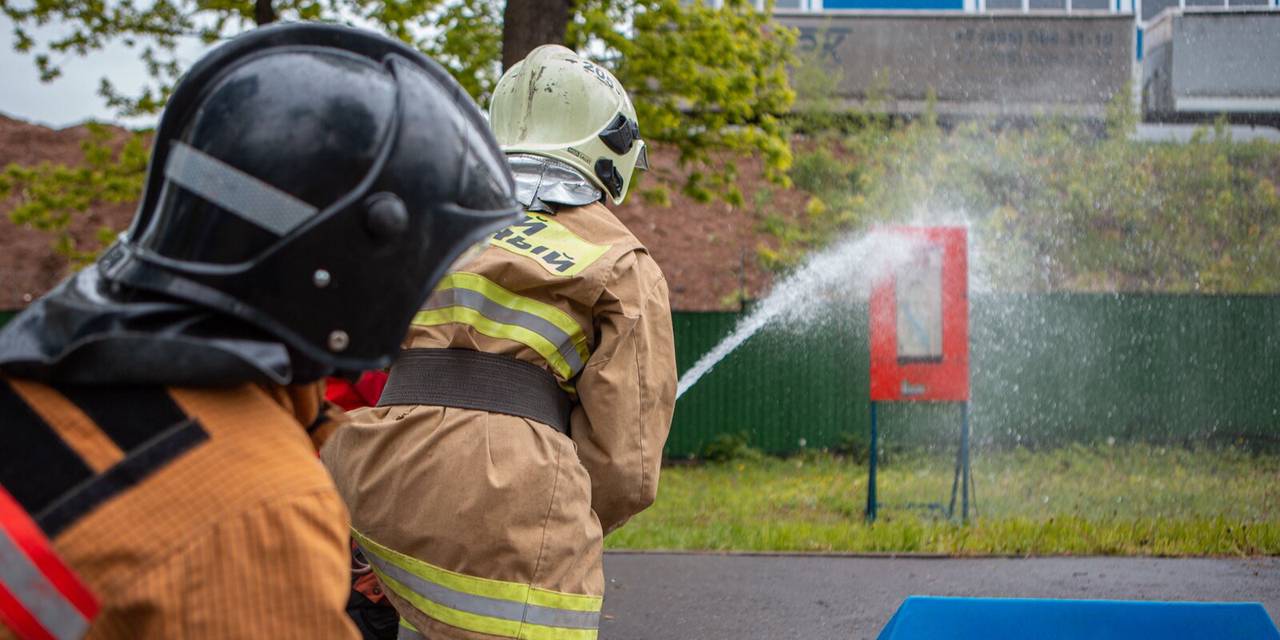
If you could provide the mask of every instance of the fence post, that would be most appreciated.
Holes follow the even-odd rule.
[[[870,401],[870,436],[869,459],[869,477],[867,499],[866,516],[867,522],[874,522],[877,514],[877,492],[876,488],[877,478],[877,460],[878,438],[877,413],[877,405],[876,401]]]

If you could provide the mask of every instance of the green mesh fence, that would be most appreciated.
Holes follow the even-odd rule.
[[[972,428],[978,446],[1053,445],[1110,439],[1174,442],[1219,439],[1280,443],[1280,296],[1121,295],[1066,293],[1058,294],[976,294],[971,298]],[[773,454],[857,444],[866,438],[869,424],[867,323],[865,306],[821,307],[801,324],[769,326],[724,359],[678,402],[666,454],[675,458],[694,456],[721,434],[743,435],[750,444]],[[881,431],[886,447],[953,447],[959,423],[959,407],[939,404],[887,404],[880,407]],[[733,329],[739,313],[676,312],[674,318],[678,366],[682,373]],[[0,311],[0,325],[15,313]]]
[[[1168,442],[1212,438],[1280,441],[1280,296],[1119,295],[1073,294],[977,294],[971,299],[972,427],[978,445],[1051,445],[1116,438]],[[666,453],[673,458],[695,455],[720,434],[744,434],[752,445],[773,453],[789,453],[804,447],[831,447],[865,440],[869,425],[867,323],[865,306],[824,310],[798,326],[770,326],[727,357],[680,399]],[[954,404],[881,404],[880,425],[887,446],[953,446],[961,417]],[[678,365],[682,373],[734,327],[738,314],[681,312],[675,316]]]

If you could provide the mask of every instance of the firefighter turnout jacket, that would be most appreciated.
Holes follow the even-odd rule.
[[[229,638],[357,638],[345,611],[349,565],[345,509],[320,463],[304,424],[325,432],[320,385],[270,388],[248,384],[227,388],[53,385],[0,377],[0,422],[4,425],[5,445],[0,456],[0,617],[0,638]]]
[[[444,279],[416,317],[405,347],[503,355],[542,369],[569,397],[568,435],[543,422],[506,413],[449,406],[405,404],[362,409],[349,414],[352,424],[334,434],[321,453],[352,513],[353,534],[404,619],[401,637],[412,637],[415,628],[430,638],[588,639],[596,637],[603,593],[602,538],[655,500],[662,452],[672,416],[676,374],[667,285],[657,265],[626,227],[600,203],[529,215],[521,222],[494,235],[483,253]]]

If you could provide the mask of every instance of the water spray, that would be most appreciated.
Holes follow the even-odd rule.
[[[678,381],[677,399],[692,387],[718,363],[767,325],[781,322],[792,329],[807,326],[816,318],[820,306],[835,301],[866,300],[873,285],[896,268],[912,260],[918,240],[887,232],[875,231],[845,238],[813,256],[795,272],[777,282],[768,296],[758,302],[750,313],[740,320],[730,334],[698,360]]]

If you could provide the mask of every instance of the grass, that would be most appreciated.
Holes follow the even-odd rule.
[[[959,555],[1007,554],[1028,555],[1280,555],[1280,454],[1251,453],[1237,449],[1197,449],[1135,445],[1075,447],[1046,451],[974,452],[973,469],[978,514],[968,526],[946,519],[941,510],[924,506],[929,502],[945,503],[950,490],[954,459],[933,455],[906,455],[884,462],[880,469],[880,520],[869,526],[863,519],[867,482],[867,467],[826,453],[664,468],[657,503],[606,539],[607,548],[618,549],[941,553]]]

